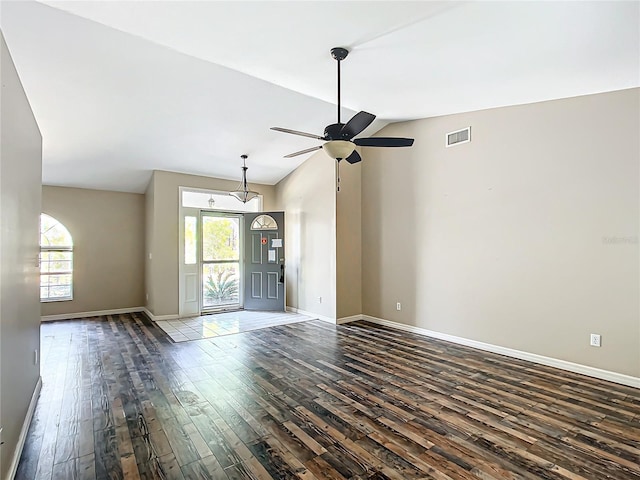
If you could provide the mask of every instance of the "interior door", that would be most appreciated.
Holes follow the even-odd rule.
[[[245,281],[244,294],[244,309],[249,310],[285,311],[284,258],[284,212],[265,212],[261,213],[244,213],[244,244],[245,248],[244,263],[244,277]]]

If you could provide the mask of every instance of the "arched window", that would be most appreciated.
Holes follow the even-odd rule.
[[[40,245],[41,249],[40,258],[40,297],[42,302],[72,300],[73,244],[72,237],[66,227],[54,218],[43,213],[40,217]]]
[[[251,225],[251,230],[277,230],[278,228],[277,223],[274,218],[267,214],[263,214],[255,218]]]

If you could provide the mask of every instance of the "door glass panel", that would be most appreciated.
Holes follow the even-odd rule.
[[[226,261],[239,260],[239,218],[229,217],[224,217],[204,216],[202,221],[203,235],[203,261]]]
[[[213,263],[203,264],[203,308],[209,308],[237,304],[239,303],[239,262],[233,262],[229,263]]]
[[[251,225],[251,230],[278,230],[278,225],[274,218],[269,215],[264,214],[259,216],[255,218]]]
[[[201,217],[202,239],[202,311],[213,310],[223,307],[240,307],[240,287],[241,283],[240,270],[240,231],[241,217],[221,214],[203,213]]]
[[[185,241],[184,250],[185,258],[184,263],[187,265],[194,265],[196,262],[196,239],[197,217],[191,216],[185,216],[184,235],[184,243]]]

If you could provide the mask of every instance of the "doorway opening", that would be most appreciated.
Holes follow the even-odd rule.
[[[284,212],[262,212],[262,195],[244,205],[226,192],[180,188],[179,244],[180,248],[179,281],[179,317],[189,317],[238,309],[253,310],[285,311],[284,267]]]
[[[243,285],[241,270],[241,246],[242,242],[241,231],[242,215],[219,212],[201,211],[201,229],[202,233],[200,245],[201,249],[201,313],[208,313],[221,310],[239,309],[243,306],[241,293]]]

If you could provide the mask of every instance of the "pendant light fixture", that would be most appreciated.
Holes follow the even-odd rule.
[[[246,203],[259,195],[258,192],[248,190],[246,175],[247,170],[246,163],[247,155],[240,155],[243,160],[242,173],[242,180],[240,184],[236,190],[228,193],[240,201]]]

